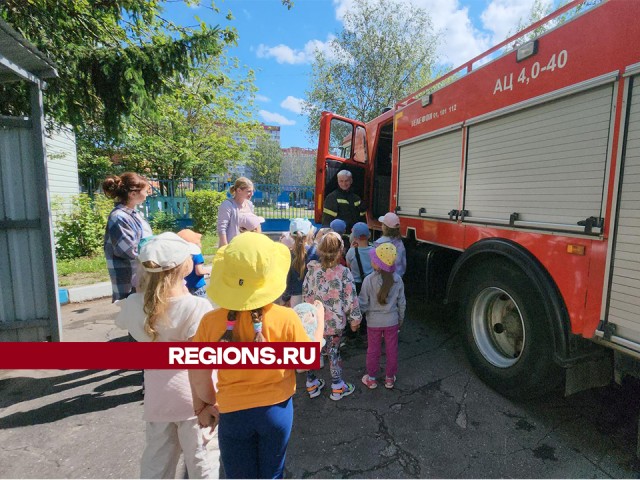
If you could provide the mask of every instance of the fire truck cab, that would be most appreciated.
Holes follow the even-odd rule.
[[[378,217],[391,210],[399,215],[410,267],[421,278],[425,297],[457,303],[465,331],[467,355],[475,371],[488,385],[510,397],[536,396],[566,381],[565,392],[609,382],[613,357],[619,372],[630,359],[640,359],[640,98],[640,1],[611,0],[583,9],[583,0],[576,0],[401,101],[367,124],[327,112],[322,114],[317,163],[316,221],[320,221],[324,196],[337,187],[336,173],[344,167],[353,173],[353,188],[367,204],[369,227],[380,230]],[[553,21],[558,23],[537,38],[504,51],[528,33]],[[569,13],[569,20],[556,21]]]

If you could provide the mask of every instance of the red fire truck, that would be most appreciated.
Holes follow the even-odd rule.
[[[391,210],[399,215],[410,268],[422,276],[425,297],[457,304],[464,326],[468,356],[479,377],[495,389],[514,398],[532,396],[557,387],[564,378],[567,393],[610,381],[612,371],[630,373],[640,352],[640,0],[611,0],[574,12],[584,1],[576,0],[396,104],[393,108],[366,124],[326,112],[322,114],[317,163],[316,221],[320,221],[325,194],[336,188],[336,174],[341,168],[352,171],[355,191],[367,202],[370,227],[380,230],[378,217]],[[566,13],[576,13],[534,39],[501,54],[507,45]]]

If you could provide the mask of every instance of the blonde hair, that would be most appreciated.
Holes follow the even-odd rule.
[[[307,252],[306,247],[311,245],[313,242],[313,235],[314,229],[312,226],[307,235],[297,232],[294,234],[290,234],[294,241],[294,245],[291,249],[293,253],[292,268],[298,273],[300,278],[303,278],[306,267],[306,256]]]
[[[332,231],[329,227],[324,227],[319,229],[316,233],[314,242],[315,240],[316,246],[317,244],[318,246],[322,239],[328,232]]]
[[[158,321],[166,311],[169,305],[169,291],[177,285],[181,284],[186,274],[186,269],[185,265],[192,259],[189,256],[182,264],[170,270],[158,272],[152,272],[144,271],[144,277],[142,283],[144,287],[144,305],[143,310],[146,315],[144,327],[145,332],[155,341],[158,336],[157,325]],[[160,266],[151,261],[146,261],[141,264],[147,268],[157,268]]]
[[[318,246],[318,254],[322,267],[326,269],[334,267],[338,264],[343,253],[343,242],[339,234],[333,232],[329,232],[323,236]]]
[[[294,240],[294,245],[292,248],[293,256],[292,263],[292,267],[298,274],[300,278],[303,278],[306,265],[306,248],[305,250],[307,236],[300,234],[302,233],[296,232],[298,233],[291,235]]]
[[[388,226],[384,224],[382,224],[382,234],[385,236],[392,238],[400,238],[400,229],[399,227],[393,228]]]
[[[235,197],[236,191],[240,189],[251,188],[253,190],[254,186],[253,182],[249,179],[245,177],[240,177],[235,180],[233,187],[232,185],[229,190],[232,196]]]

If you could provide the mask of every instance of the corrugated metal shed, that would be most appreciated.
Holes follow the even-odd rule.
[[[43,79],[57,76],[54,64],[5,22],[0,19],[0,82],[27,81],[30,89],[31,113],[28,118],[0,116],[0,341],[60,341],[60,311],[57,299],[57,281],[46,165],[42,91]]]

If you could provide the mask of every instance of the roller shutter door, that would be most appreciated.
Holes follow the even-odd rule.
[[[633,83],[634,87],[631,99],[626,148],[621,183],[617,229],[615,239],[608,317],[608,321],[616,325],[615,335],[640,344],[640,178],[640,77],[635,77]]]
[[[532,222],[541,226],[551,225],[555,228],[575,229],[578,222],[590,217],[601,217],[602,202],[612,106],[613,85],[610,84],[526,109],[469,127],[469,136],[464,207],[468,212],[467,221],[494,221],[501,223],[508,221],[512,213],[518,213],[520,222]]]
[[[427,210],[422,216],[448,216],[448,212],[458,208],[460,170],[462,155],[462,134],[460,129],[452,132],[425,139],[400,147],[399,152],[399,168],[398,205],[402,209],[398,212],[402,215],[418,215],[421,208]]]

